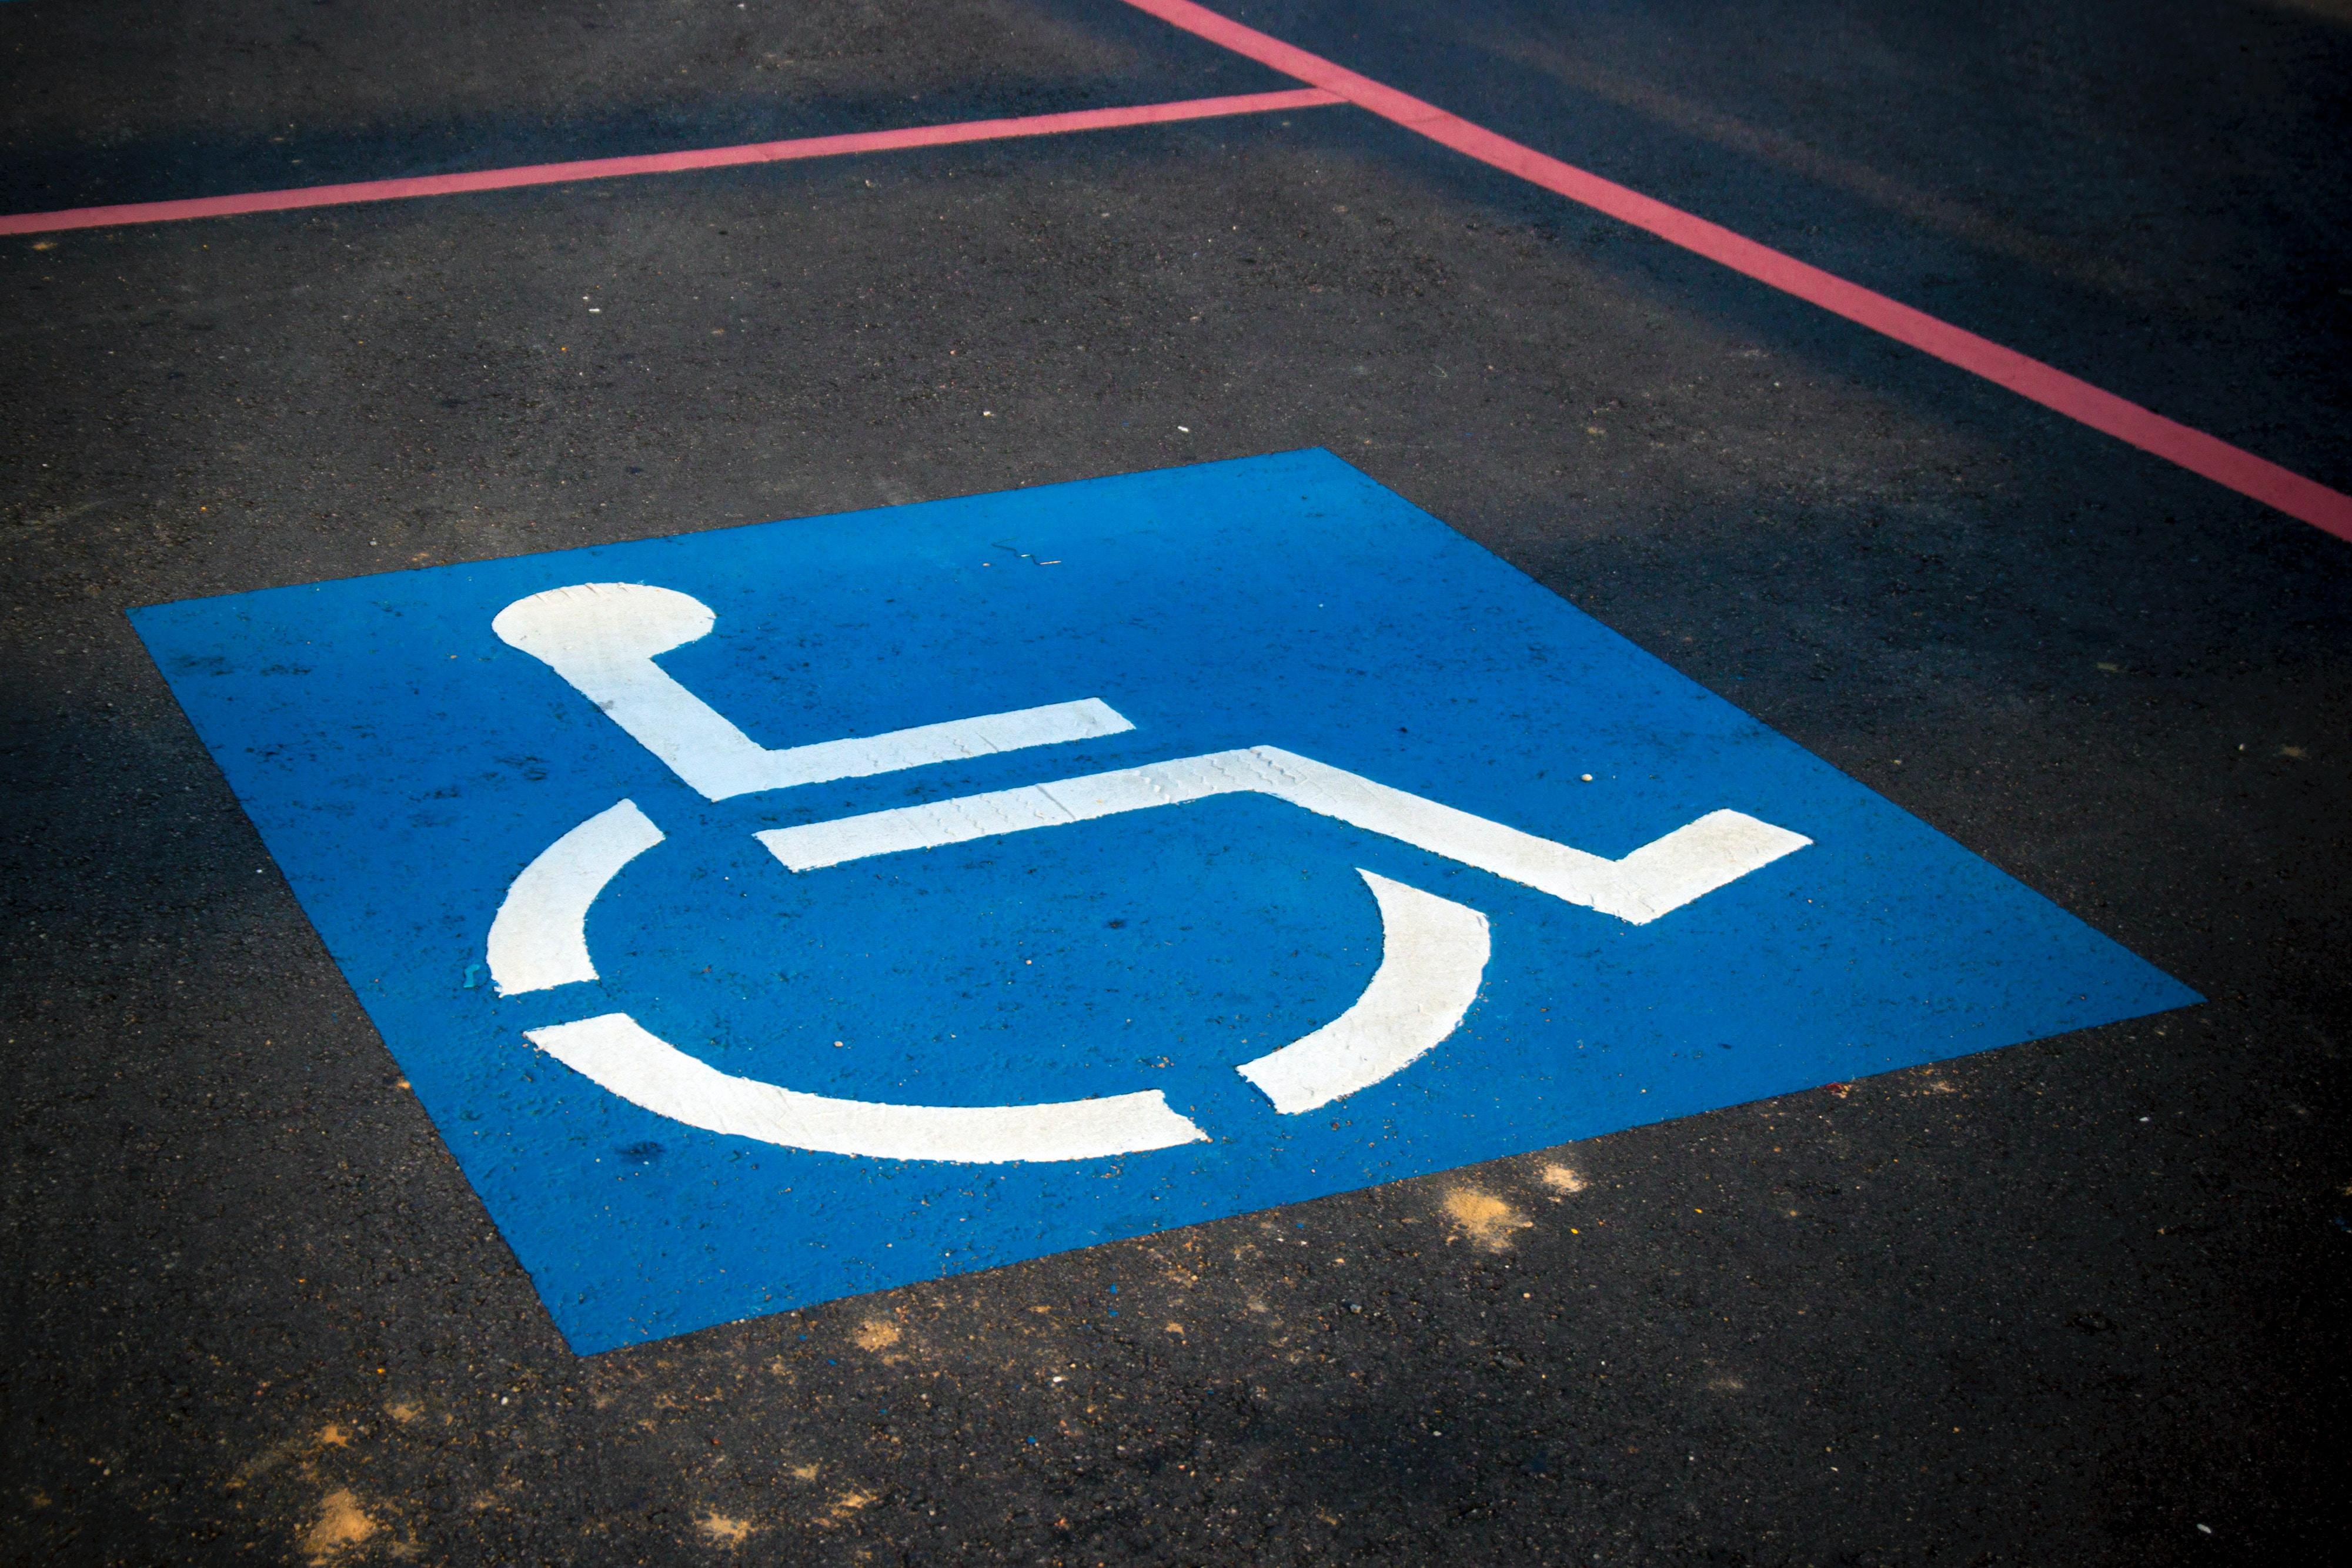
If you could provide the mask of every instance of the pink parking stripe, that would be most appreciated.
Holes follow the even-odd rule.
[[[1192,34],[1319,88],[1460,152],[1569,198],[1996,383],[2021,396],[2336,536],[2352,541],[2352,498],[2211,435],[2178,423],[2054,368],[1694,215],[1528,148],[1436,107],[1217,14],[1190,0],[1125,0],[1128,4]]]
[[[0,215],[0,236],[243,214],[752,164],[1297,110],[1339,104],[1343,99],[1325,89],[1307,89],[819,137],[651,154],[139,204]]]

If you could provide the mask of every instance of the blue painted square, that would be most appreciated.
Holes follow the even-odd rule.
[[[136,612],[136,626],[419,1095],[573,1345],[583,1352],[1396,1179],[2189,1003],[2194,995],[2007,876],[1695,685],[1331,455],[1307,452],[973,498],[189,601]],[[791,869],[755,833],[823,846],[850,817],[912,827],[1038,806],[1030,787],[1143,769],[1157,789],[1258,747],[1412,797],[1611,862],[1721,810],[1811,841],[1639,923],[1264,789],[1201,798]],[[696,787],[599,707],[596,691],[648,660],[571,675],[492,631],[507,606],[576,584],[646,585],[708,610],[709,626],[655,665],[736,731],[751,755],[1092,699],[1132,727],[903,766],[918,737],[861,775],[735,792]],[[1151,1095],[1198,1139],[1118,1155],[991,1163],[824,1152],[691,1125],[657,1107],[716,1083],[748,1106],[771,1084],[838,1106],[1014,1107]],[[1413,991],[1373,980],[1408,959],[1363,873],[1406,889],[1488,946],[1457,1025],[1404,1064],[1312,1109],[1286,1111],[1239,1066]],[[690,1070],[625,1097],[526,1036],[618,1014]],[[626,800],[646,827],[624,863],[525,895],[516,880],[561,838]],[[491,948],[493,919],[509,900],[555,909],[590,895],[578,947]],[[1054,799],[1108,798],[1084,781]]]

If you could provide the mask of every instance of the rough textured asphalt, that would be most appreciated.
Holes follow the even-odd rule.
[[[0,558],[5,568],[5,1239],[0,1259],[0,1558],[12,1563],[2142,1563],[2318,1561],[2345,1539],[2352,1150],[2346,1147],[2352,548],[1344,108],[1259,120],[0,243]],[[2200,1008],[1349,1197],[581,1359],[568,1354],[121,616],[143,602],[1314,445],[1326,445],[2210,997]],[[1402,5],[1251,6],[1244,20],[2341,486],[2352,485],[2352,12],[2339,0],[2228,5]],[[0,211],[1241,91],[1285,84],[1104,0],[533,5],[0,4]]]

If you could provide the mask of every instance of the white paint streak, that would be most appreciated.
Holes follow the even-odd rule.
[[[1438,1045],[1454,1031],[1476,997],[1490,952],[1488,921],[1479,911],[1359,869],[1374,896],[1382,920],[1383,957],[1360,998],[1336,1019],[1300,1040],[1239,1066],[1235,1071],[1267,1094],[1279,1113],[1301,1113],[1384,1080]]]
[[[1812,841],[1739,812],[1719,810],[1613,862],[1383,785],[1275,747],[1261,746],[756,834],[790,870],[802,872],[871,856],[918,850],[1238,792],[1261,792],[1640,925]]]
[[[1616,862],[1621,876],[1638,887],[1643,899],[1660,915],[1690,903],[1772,861],[1811,844],[1811,840],[1736,811],[1717,810],[1636,851]]]
[[[663,841],[664,834],[630,800],[625,800],[573,827],[535,858],[513,881],[492,923],[487,941],[486,962],[500,996],[509,996],[598,977],[585,941],[585,921],[590,907],[604,887],[632,858]]]
[[[1169,1108],[1160,1091],[1073,1102],[983,1107],[903,1105],[814,1095],[719,1071],[651,1034],[623,1012],[526,1031],[532,1043],[609,1092],[657,1114],[705,1130],[796,1148],[849,1155],[967,1163],[1041,1162],[1102,1158],[1206,1141],[1207,1134]]]
[[[491,623],[503,642],[544,662],[700,794],[714,800],[751,792],[870,775],[1001,752],[1118,734],[1134,727],[1100,699],[1085,699],[782,749],[763,748],[656,665],[654,656],[700,639],[713,628],[716,616],[698,600],[674,590],[632,583],[587,583],[547,591],[510,603]]]

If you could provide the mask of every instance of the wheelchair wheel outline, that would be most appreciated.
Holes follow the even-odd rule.
[[[1210,1135],[1168,1106],[1160,1090],[1083,1100],[976,1107],[904,1104],[818,1095],[720,1071],[649,1031],[624,1011],[523,1031],[532,1044],[610,1092],[658,1115],[704,1130],[826,1154],[963,1163],[1045,1162],[1117,1157],[1206,1141]],[[1235,1068],[1285,1114],[1302,1113],[1393,1075],[1451,1036],[1475,999],[1492,946],[1486,915],[1469,907],[1357,867],[1379,910],[1383,956],[1359,998],[1332,1022]],[[595,899],[635,856],[667,841],[659,829],[626,799],[565,832],[516,877],[492,924],[485,952],[499,996],[523,995],[598,977],[584,930]]]

